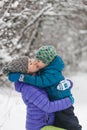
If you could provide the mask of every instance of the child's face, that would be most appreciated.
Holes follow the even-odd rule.
[[[46,65],[46,64],[41,61],[42,60],[36,59],[35,58],[35,63],[36,63],[39,69],[41,69],[47,66]]]
[[[38,71],[39,69],[38,65],[36,63],[33,59],[29,59],[28,69],[28,73],[34,73]]]

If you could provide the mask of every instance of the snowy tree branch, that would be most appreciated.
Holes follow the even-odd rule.
[[[5,11],[3,16],[2,18],[3,20],[5,16],[8,12],[13,1],[14,0],[11,0],[9,3],[9,4],[6,11]]]
[[[39,22],[37,22],[36,28],[33,30],[32,35],[29,39],[29,41],[26,47],[26,54],[30,53],[29,52],[29,50],[30,46],[35,38],[35,34],[36,35],[39,24]]]
[[[74,54],[78,54],[80,52],[87,52],[87,46],[84,47],[80,49],[75,50]]]
[[[20,37],[18,41],[19,44],[21,40],[21,39],[23,36],[26,30],[31,26],[41,17],[44,12],[48,10],[51,6],[47,5],[49,6],[44,7],[34,18],[28,25],[26,25],[22,32]]]

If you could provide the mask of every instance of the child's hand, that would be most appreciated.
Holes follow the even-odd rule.
[[[11,82],[15,82],[22,81],[24,77],[24,75],[20,73],[9,73],[8,78]]]

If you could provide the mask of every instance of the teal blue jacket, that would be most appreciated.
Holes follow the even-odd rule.
[[[33,85],[39,88],[45,89],[47,92],[50,99],[51,100],[56,100],[61,99],[65,97],[71,96],[71,94],[70,89],[67,89],[63,91],[57,89],[57,84],[58,86],[59,82],[65,79],[62,73],[62,71],[64,68],[64,63],[61,58],[62,57],[56,56],[54,60],[47,66],[43,69],[39,71],[36,75],[37,76],[29,75],[31,74],[26,74],[25,73],[23,82]]]

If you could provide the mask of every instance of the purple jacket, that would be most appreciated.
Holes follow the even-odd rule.
[[[22,96],[22,98],[27,107],[26,122],[26,130],[39,130],[43,127],[47,125],[52,125],[54,121],[54,113],[52,112],[59,111],[66,109],[72,105],[71,100],[68,98],[63,99],[54,101],[53,102],[49,101],[48,97],[45,91],[42,90],[30,85],[22,83],[23,82],[17,82],[16,81],[15,86],[16,91],[20,92]]]

